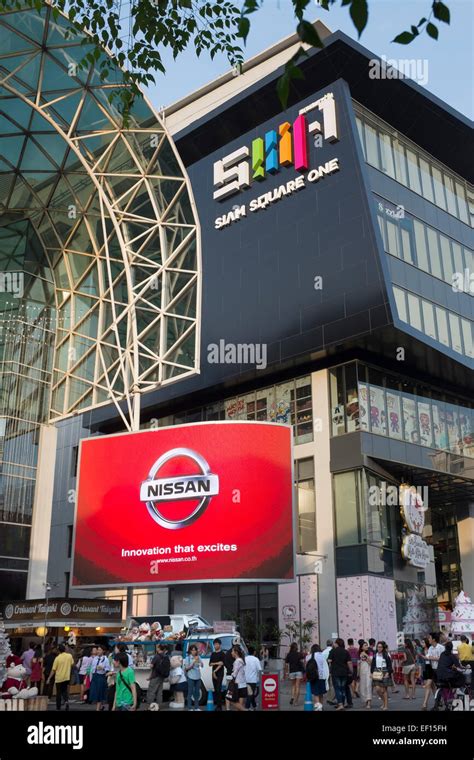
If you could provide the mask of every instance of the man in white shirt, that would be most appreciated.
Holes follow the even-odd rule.
[[[440,642],[440,633],[434,633],[429,636],[429,647],[425,658],[427,665],[431,665],[432,671],[432,678],[427,680],[427,685],[422,707],[422,710],[426,710],[431,692],[436,693],[436,673],[438,666],[439,656],[444,652],[445,648]]]
[[[249,647],[249,653],[245,658],[245,673],[247,686],[250,691],[246,701],[246,709],[252,711],[257,709],[256,701],[256,697],[258,693],[258,684],[260,679],[260,675],[262,671],[262,666],[260,660],[255,655],[255,647]]]
[[[335,705],[335,693],[330,675],[327,680],[326,686],[327,690],[327,703]],[[328,639],[326,643],[326,647],[321,653],[327,664],[327,662],[330,653],[334,647],[334,643],[332,639]]]

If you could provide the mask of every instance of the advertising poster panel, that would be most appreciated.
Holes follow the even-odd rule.
[[[207,422],[83,440],[81,444],[74,544],[73,586],[82,587],[233,580],[289,581],[294,580],[292,438],[291,427],[272,423],[240,422]]]

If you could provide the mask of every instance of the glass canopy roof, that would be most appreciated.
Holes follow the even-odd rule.
[[[97,65],[81,70],[77,65],[88,51],[78,36],[66,36],[68,25],[64,17],[54,21],[49,6],[40,10],[20,10],[0,14],[0,221],[29,220],[42,246],[45,268],[52,273],[54,284],[54,308],[48,311],[48,330],[55,332],[49,416],[52,420],[114,400],[128,427],[137,428],[139,394],[163,384],[173,382],[197,372],[201,290],[199,233],[190,183],[162,120],[141,97],[136,100],[126,126],[110,96],[122,79],[118,68],[111,75],[114,81],[101,82]],[[28,296],[35,279],[30,277],[23,296],[23,309],[30,324],[45,317],[44,306]]]

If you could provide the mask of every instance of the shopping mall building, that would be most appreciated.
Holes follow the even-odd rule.
[[[284,112],[276,92],[277,78],[298,43],[292,36],[247,62],[240,76],[231,71],[158,114],[137,99],[125,130],[110,94],[116,85],[101,82],[96,68],[77,68],[85,48],[45,11],[15,11],[0,16],[0,250],[2,261],[1,404],[0,599],[44,599],[46,582],[58,597],[97,596],[126,599],[126,588],[75,589],[71,568],[79,443],[90,436],[213,420],[273,421],[292,425],[295,463],[297,580],[292,583],[203,583],[135,588],[132,613],[192,612],[211,620],[250,619],[265,626],[312,619],[322,640],[333,634],[382,638],[394,644],[397,632],[433,627],[433,613],[446,614],[461,588],[474,595],[473,223],[474,215],[472,123],[411,80],[374,72],[374,55],[338,31],[333,34],[318,22],[325,49],[309,52]],[[415,485],[425,505],[424,524],[411,536],[392,493],[401,484]]]

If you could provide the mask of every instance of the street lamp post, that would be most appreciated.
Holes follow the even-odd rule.
[[[52,583],[47,582],[43,584],[45,587],[45,614],[43,632],[42,650],[45,651],[45,643],[47,628],[48,609],[49,595],[53,587],[60,585],[57,583]]]

